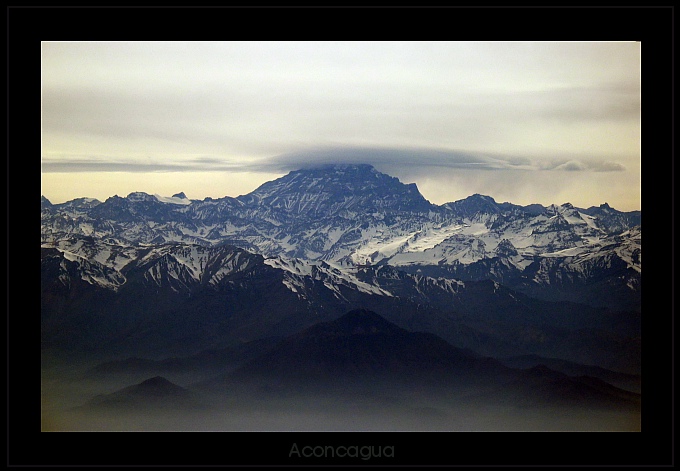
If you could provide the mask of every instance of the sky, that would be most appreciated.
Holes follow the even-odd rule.
[[[606,203],[622,212],[641,209],[640,42],[264,42],[42,42],[42,126],[41,193],[56,204],[80,197],[106,198],[138,191],[165,196],[183,192],[191,199],[242,195],[295,169],[323,163],[367,163],[405,183],[415,183],[425,198],[438,205],[479,193],[516,204],[573,204],[581,208]]]

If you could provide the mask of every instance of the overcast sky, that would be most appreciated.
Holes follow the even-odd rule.
[[[483,42],[43,42],[42,47],[42,193],[55,204],[83,196],[101,199],[137,191],[168,196],[183,191],[192,199],[241,195],[294,169],[319,163],[368,163],[406,183],[416,183],[424,197],[437,205],[479,193],[516,204],[569,202],[582,208],[607,202],[619,210],[640,210],[640,43],[630,42],[595,43]]]

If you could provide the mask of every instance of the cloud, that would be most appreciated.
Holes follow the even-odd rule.
[[[551,170],[570,171],[583,171],[588,168],[581,162],[577,161],[571,161],[558,165]]]
[[[366,163],[379,167],[398,165],[402,166],[425,167],[467,168],[471,167],[482,168],[489,164],[488,160],[481,156],[471,152],[418,148],[363,147],[355,146],[330,146],[304,149],[279,155],[267,160],[265,165],[277,170],[291,170],[320,165],[337,163],[352,164]]]
[[[595,159],[589,160],[553,160],[540,162],[539,167],[541,170],[552,171],[558,171],[581,172],[587,171],[596,172],[617,172],[627,170],[624,166],[616,162],[606,161]]]
[[[160,162],[150,158],[139,158],[119,159],[107,156],[90,157],[86,156],[49,156],[43,159],[42,168],[44,172],[117,172],[121,171],[136,172],[170,172],[215,171],[282,172],[329,164],[356,164],[367,163],[383,169],[398,167],[409,167],[432,170],[433,167],[491,169],[504,165],[502,161],[471,152],[416,148],[361,147],[351,146],[325,146],[307,148],[264,159],[242,159],[205,156],[186,158],[176,157],[169,161]],[[513,158],[509,166],[517,165],[525,160]]]
[[[42,159],[42,171],[49,173],[109,172],[149,173],[162,172],[203,172],[252,171],[241,163],[224,159],[209,157],[204,157],[181,159],[176,159],[169,162],[161,162],[134,160],[123,160],[105,157],[93,158],[67,157]]]
[[[286,171],[326,164],[341,163],[351,164],[364,163],[370,164],[380,169],[408,168],[422,174],[436,172],[437,168],[500,171],[504,170],[509,171],[519,170],[526,171],[590,171],[601,172],[624,171],[625,167],[619,163],[594,159],[563,159],[547,161],[537,158],[522,156],[461,150],[417,148],[364,147],[347,146],[330,146],[326,147],[310,148],[283,154],[270,158],[261,166],[268,171]]]
[[[591,123],[601,121],[639,121],[641,101],[639,86],[634,84],[617,84],[571,87],[562,87],[513,95],[511,102],[512,109],[521,110],[542,120],[551,119],[566,123],[580,122]]]
[[[246,172],[283,173],[294,170],[330,164],[369,164],[386,173],[407,171],[414,175],[424,175],[436,173],[440,169],[459,169],[489,171],[558,171],[581,172],[615,172],[627,170],[624,166],[616,162],[593,159],[562,159],[544,160],[522,156],[495,154],[471,151],[421,148],[402,148],[359,146],[324,146],[306,148],[263,159],[241,159],[206,156],[179,158],[160,162],[150,158],[122,160],[105,156],[97,157],[44,157],[42,164],[43,172]]]
[[[615,162],[603,161],[605,162],[597,162],[593,163],[592,170],[598,172],[609,172],[624,171],[627,169],[622,165]]]

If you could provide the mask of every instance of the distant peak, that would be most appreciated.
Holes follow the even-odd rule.
[[[491,214],[500,212],[500,207],[492,197],[476,193],[461,200],[458,200],[452,203],[447,203],[446,206],[450,209],[455,210],[468,217],[472,217],[473,215],[482,213]]]
[[[185,389],[173,383],[167,379],[161,376],[156,376],[139,383],[135,388],[140,391],[144,391],[148,393],[157,394],[159,393],[164,394],[173,394],[184,391]]]
[[[350,311],[339,318],[338,320],[351,320],[372,321],[376,321],[387,322],[384,318],[373,311],[365,309],[356,309],[351,311]]]
[[[489,196],[476,193],[467,198],[472,199],[481,200],[493,203],[497,203],[496,202],[493,198]]]
[[[150,378],[140,383],[140,387],[142,385],[146,386],[157,385],[163,385],[174,384],[165,378],[161,376],[156,376],[151,378]]]
[[[333,321],[323,322],[312,326],[298,334],[298,337],[315,337],[319,336],[324,337],[330,336],[335,337],[374,335],[379,334],[398,335],[406,331],[403,329],[393,324],[375,312],[364,309],[356,309],[347,313]]]
[[[126,198],[127,200],[132,201],[155,201],[156,199],[155,197],[146,193],[142,192],[131,192]]]
[[[173,198],[176,198],[187,199],[187,197],[184,192],[182,192],[172,195]]]
[[[340,330],[349,334],[360,334],[387,333],[391,333],[402,330],[400,328],[388,321],[383,317],[372,311],[365,309],[357,309],[348,312],[331,323]]]
[[[313,165],[293,171],[286,175],[273,181],[265,183],[247,195],[240,196],[238,199],[248,205],[264,204],[288,214],[325,215],[347,214],[352,211],[358,211],[372,213],[385,210],[396,211],[414,211],[423,212],[431,210],[432,206],[420,193],[415,184],[403,184],[398,178],[382,173],[369,164],[327,164],[325,165]]]

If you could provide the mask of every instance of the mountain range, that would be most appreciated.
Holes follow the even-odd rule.
[[[266,365],[284,364],[296,355],[280,352],[306,329],[332,329],[321,336],[328,341],[337,342],[334,323],[350,310],[369,310],[377,314],[374,325],[421,333],[392,335],[389,342],[408,338],[408,342],[389,347],[411,356],[420,351],[434,370],[453,360],[476,363],[480,357],[498,359],[497,368],[536,367],[550,362],[555,374],[583,372],[639,392],[641,301],[641,212],[620,212],[606,204],[581,209],[569,204],[520,206],[479,194],[438,206],[427,201],[413,184],[406,184],[367,165],[329,165],[294,171],[243,196],[190,200],[181,192],[168,197],[137,192],[100,201],[83,197],[59,205],[41,198],[41,339],[43,352],[97,359],[93,371],[102,378],[117,370],[159,374],[202,368],[217,375],[244,370],[259,355],[271,355]],[[355,357],[368,348],[360,342],[334,349]],[[301,375],[304,360],[315,356],[303,348],[304,353],[293,362]],[[374,364],[362,362],[358,369],[380,365],[380,354],[372,352]]]
[[[389,265],[410,272],[467,281],[489,279],[521,291],[560,300],[586,300],[589,304],[626,309],[638,307],[641,264],[641,212],[620,212],[605,204],[580,210],[567,203],[545,207],[536,204],[524,206],[496,202],[490,197],[476,194],[462,200],[438,206],[428,202],[413,184],[405,184],[366,165],[339,165],[292,172],[237,198],[190,200],[181,192],[169,198],[137,192],[124,197],[114,196],[102,202],[85,197],[54,206],[43,196],[41,206],[41,238],[43,247],[55,247],[120,271],[143,249],[170,243],[193,244],[208,247],[226,243],[269,257],[328,263],[341,268],[370,264]],[[84,237],[99,240],[103,253],[81,252],[78,245]],[[603,291],[614,292],[611,297],[601,297]]]
[[[68,322],[79,322],[80,310],[95,311],[98,323],[119,323],[106,331],[132,329],[131,337],[142,335],[138,325],[150,326],[156,322],[185,324],[196,322],[217,325],[231,337],[252,340],[280,328],[287,334],[318,320],[327,320],[355,307],[389,306],[395,319],[411,327],[428,327],[438,335],[449,329],[451,318],[477,316],[476,311],[496,320],[512,318],[512,305],[525,319],[562,328],[606,328],[636,324],[639,317],[641,283],[640,212],[618,212],[606,204],[581,210],[567,203],[549,206],[496,203],[491,197],[479,195],[439,206],[427,202],[413,184],[406,185],[368,165],[338,165],[295,171],[238,198],[190,200],[181,192],[168,198],[140,193],[98,201],[85,197],[54,206],[43,197],[41,202],[43,321],[43,341],[49,343],[57,337],[68,338]],[[259,331],[245,332],[241,323],[256,310],[261,317]],[[437,311],[410,321],[397,312]],[[183,318],[185,309],[206,313],[209,319]],[[548,353],[509,348],[506,354]],[[124,306],[124,315],[116,313],[116,306]],[[475,332],[476,337],[495,333]]]
[[[293,430],[312,428],[320,430],[442,430],[459,429],[462,416],[470,418],[491,408],[496,419],[481,428],[525,430],[515,416],[545,417],[542,424],[531,426],[542,430],[605,429],[612,426],[612,416],[622,418],[624,430],[635,429],[640,409],[640,395],[611,385],[594,376],[579,374],[568,375],[541,364],[525,369],[509,367],[494,359],[455,347],[436,335],[403,329],[371,311],[358,308],[332,321],[320,322],[267,346],[259,343],[260,352],[252,351],[239,367],[222,370],[205,354],[192,358],[158,361],[134,359],[100,364],[88,372],[88,379],[72,379],[71,383],[89,389],[94,374],[101,379],[108,375],[108,384],[115,385],[113,371],[123,374],[122,381],[135,383],[124,387],[106,386],[109,391],[95,395],[83,405],[62,411],[81,430],[163,430],[181,423],[195,430],[229,429],[234,430],[280,429]],[[192,369],[193,379],[182,379],[177,368]],[[585,413],[591,417],[583,424],[579,424]],[[222,351],[217,357],[227,358],[229,354]]]
[[[308,388],[326,387],[333,391],[353,391],[357,386],[363,394],[368,388],[373,394],[384,389],[392,394],[401,389],[435,392],[449,396],[465,391],[458,400],[471,396],[470,390],[484,391],[491,396],[499,395],[507,399],[511,389],[516,395],[513,400],[535,404],[541,401],[553,404],[560,402],[576,404],[581,407],[601,405],[638,407],[640,395],[616,388],[594,377],[583,375],[569,376],[551,369],[542,364],[522,370],[507,367],[497,360],[454,347],[436,335],[422,332],[412,332],[398,327],[372,311],[359,309],[351,311],[335,320],[316,324],[284,339],[274,348],[248,362],[226,377],[226,382],[213,379],[207,384],[221,388],[231,384],[235,389],[253,381],[260,388],[292,390],[307,393]]]

